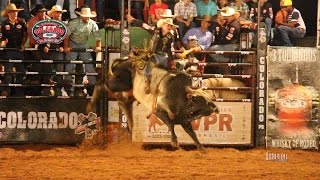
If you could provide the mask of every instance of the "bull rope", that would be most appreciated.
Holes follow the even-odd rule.
[[[147,117],[148,120],[149,118],[155,111],[157,104],[157,99],[159,92],[159,87],[164,78],[171,74],[169,71],[160,79],[160,80],[156,87],[155,92],[153,96],[153,98],[152,109],[150,113]]]

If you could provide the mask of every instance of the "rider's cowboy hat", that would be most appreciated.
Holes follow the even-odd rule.
[[[90,17],[88,18],[96,17],[96,13],[93,11],[90,10],[92,9],[85,7],[83,9],[82,7],[80,12],[76,12],[79,16],[84,17]]]
[[[204,20],[208,22],[212,22],[213,21],[211,17],[209,15],[204,15],[202,18],[198,18],[196,19],[201,21]]]
[[[52,13],[57,12],[63,12],[61,13],[67,12],[65,9],[64,11],[60,5],[55,5],[50,9],[52,10],[50,10],[46,13],[50,16],[52,16]]]
[[[175,16],[174,14],[173,16],[171,9],[165,9],[161,15],[160,16],[160,17],[165,18],[174,18]]]
[[[228,7],[224,7],[219,11],[221,11],[221,15],[225,17],[231,16],[235,14],[235,9],[227,6]]]
[[[176,28],[179,27],[177,25],[173,24],[173,19],[169,18],[162,18],[164,19],[160,19],[157,23],[157,27],[160,28],[165,24],[167,24],[171,25]]]
[[[17,8],[15,4],[11,3],[7,5],[5,9],[1,11],[1,16],[6,17],[4,16],[8,16],[8,12],[13,11],[18,11],[16,12],[24,10],[22,8],[20,9]]]

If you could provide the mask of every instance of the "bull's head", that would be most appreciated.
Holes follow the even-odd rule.
[[[109,89],[113,92],[127,91],[132,89],[132,61],[128,60],[119,59],[115,59],[113,63],[110,70],[109,69],[111,76],[108,81],[108,85]]]
[[[216,113],[218,113],[218,108],[210,98],[208,94],[204,91],[200,89],[193,89],[189,87],[186,87],[188,101],[187,106],[187,120],[190,121],[200,118],[204,116],[207,116],[215,112]]]

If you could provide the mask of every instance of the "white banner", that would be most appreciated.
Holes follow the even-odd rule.
[[[220,114],[215,114],[193,121],[193,127],[199,139],[202,144],[248,144],[252,143],[251,133],[252,135],[251,103],[245,102],[216,102],[216,103],[220,110]],[[150,143],[171,142],[171,134],[168,130],[168,127],[159,119],[154,114],[147,120],[148,110],[141,104],[135,104],[133,110],[134,127],[133,130],[133,142],[146,142]],[[179,143],[193,143],[192,139],[186,133],[180,125],[175,126],[175,130]]]

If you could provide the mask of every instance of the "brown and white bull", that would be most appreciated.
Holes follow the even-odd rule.
[[[129,125],[129,129],[131,132],[133,126],[132,107],[133,99],[123,93],[132,89],[134,98],[148,108],[150,112],[150,114],[153,113],[163,121],[168,127],[172,135],[171,138],[171,143],[173,147],[178,148],[178,143],[174,128],[174,124],[180,124],[193,140],[198,148],[202,149],[203,147],[200,143],[191,125],[191,121],[209,115],[219,110],[205,92],[200,89],[196,90],[189,88],[191,87],[192,79],[190,75],[183,73],[175,74],[171,74],[164,70],[156,67],[152,67],[151,91],[150,95],[145,93],[145,76],[138,70],[132,67],[132,61],[130,60],[124,61],[119,59],[114,62],[120,61],[122,62],[112,68],[113,74],[112,78],[106,83],[101,82],[96,85],[93,95],[90,101],[89,107],[95,104],[100,92],[106,90],[119,94],[116,97],[122,110],[123,110],[127,117]],[[89,108],[86,110],[89,111],[93,109]]]

